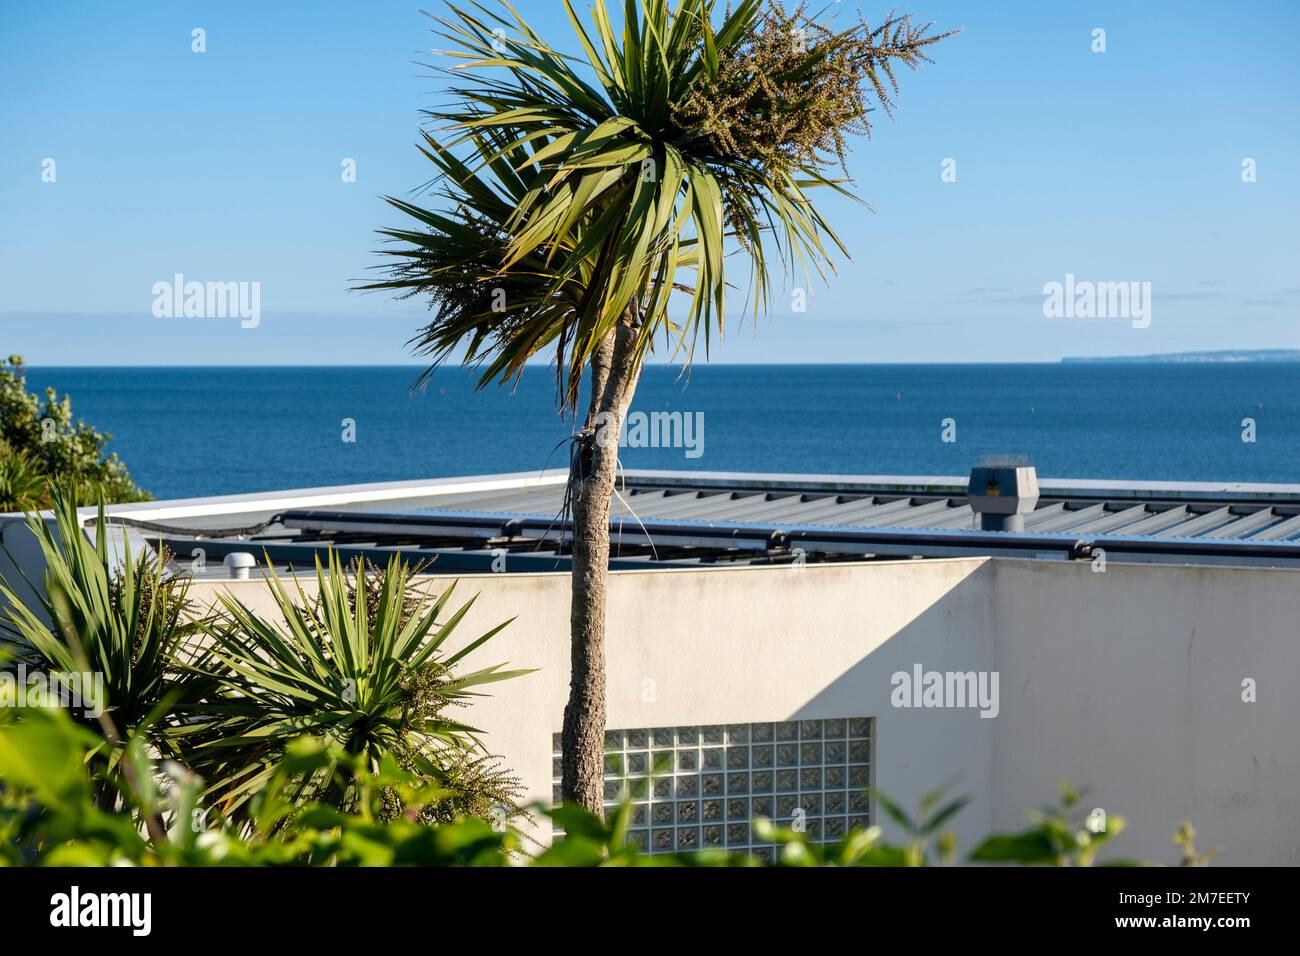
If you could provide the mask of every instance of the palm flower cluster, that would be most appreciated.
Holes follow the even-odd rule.
[[[110,606],[125,618],[134,617],[135,623],[132,654],[136,656],[155,631],[161,634],[175,633],[186,638],[197,636],[202,629],[194,622],[198,606],[187,598],[190,581],[188,576],[171,571],[177,564],[176,554],[159,541],[155,557],[143,552],[128,565],[119,562],[108,586]],[[138,608],[133,615],[130,606],[138,603]],[[182,651],[187,645],[183,643],[176,645]]]
[[[401,768],[420,776],[441,793],[415,810],[404,801],[396,787],[381,787],[379,820],[383,821],[404,817],[428,824],[447,824],[463,818],[472,818],[499,825],[528,815],[521,805],[524,792],[520,778],[508,771],[496,757],[466,751],[447,749],[441,753],[439,770],[431,775],[423,772],[419,752],[400,748],[395,755]]]
[[[344,576],[348,605],[355,613],[359,594],[364,601],[369,637],[373,638],[381,604],[385,599],[385,568],[363,557],[353,557],[345,567]],[[402,592],[399,609],[398,626],[405,627],[412,617],[422,612],[430,602],[428,596],[413,588]],[[323,614],[324,595],[317,595],[310,605],[310,613],[320,633],[324,633],[328,627]],[[434,563],[433,559],[425,559],[410,565],[402,565],[401,573],[407,581],[424,572]]]
[[[893,66],[896,62],[911,68],[930,60],[924,49],[958,31],[931,33],[932,23],[914,24],[909,15],[890,14],[874,29],[862,15],[852,27],[838,30],[809,13],[806,2],[789,11],[774,1],[756,17],[743,41],[734,46],[715,72],[702,73],[672,108],[674,118],[685,130],[707,139],[716,154],[780,174],[821,167],[834,159],[846,173],[847,141],[853,135],[871,136],[872,99],[890,116],[898,88]]]

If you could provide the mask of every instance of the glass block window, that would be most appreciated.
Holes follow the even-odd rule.
[[[870,780],[871,720],[862,716],[833,719],[606,731],[605,796],[607,813],[627,794],[633,802],[629,841],[648,852],[684,852],[717,847],[772,858],[774,847],[755,838],[751,824],[753,817],[764,816],[787,828],[798,823],[814,842],[835,842],[851,829],[870,825],[867,792]],[[560,734],[553,735],[553,789],[556,802],[560,801]]]

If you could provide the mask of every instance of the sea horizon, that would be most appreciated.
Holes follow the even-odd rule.
[[[191,369],[287,368],[424,369],[429,367],[427,363],[322,363],[250,362],[246,363],[95,363],[26,364],[27,371],[55,369]],[[1067,363],[1063,358],[1058,360],[989,362],[977,361],[836,362],[810,361],[768,362],[728,361],[697,361],[688,366],[677,363],[647,361],[644,367],[697,369],[707,367],[929,367],[956,366],[1038,366],[1053,367]],[[529,362],[527,369],[553,369],[553,364],[544,362]],[[439,367],[441,371],[473,367],[452,364]]]
[[[645,367],[684,369],[688,374],[691,370],[706,367],[825,367],[834,368],[857,367],[910,367],[1033,366],[1052,367],[1083,362],[1100,364],[1231,365],[1261,364],[1276,365],[1300,364],[1300,357],[1264,360],[1164,361],[1164,356],[1138,355],[1067,356],[1055,360],[961,361],[948,360],[940,361],[788,361],[782,362],[714,360],[685,363],[646,361]],[[283,362],[210,363],[25,363],[26,370],[93,369],[233,369],[247,368],[270,369],[277,368],[300,369],[413,369],[422,371],[430,367],[428,363],[412,362],[299,363]],[[530,369],[555,368],[551,362],[529,362],[526,367]],[[441,371],[474,367],[453,363],[437,366]],[[1212,352],[1260,351],[1291,351],[1290,349],[1208,350]],[[1168,353],[1169,357],[1207,354],[1201,352]]]
[[[630,410],[677,417],[692,447],[625,447],[619,454],[624,467],[675,470],[840,474],[965,475],[978,459],[991,454],[1025,455],[1045,478],[1300,483],[1300,363],[1116,363],[730,363],[647,366]],[[139,485],[160,499],[564,467],[573,420],[560,416],[552,367],[530,364],[518,382],[477,389],[478,372],[459,366],[441,366],[421,388],[412,387],[427,365],[29,366],[28,385],[39,395],[47,385],[72,396],[74,416],[113,436],[110,443]]]

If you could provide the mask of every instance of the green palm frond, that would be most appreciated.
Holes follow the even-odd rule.
[[[0,580],[0,645],[8,654],[7,668],[22,665],[49,674],[92,674],[103,678],[103,700],[99,702],[122,738],[147,727],[150,739],[169,757],[162,736],[149,724],[162,706],[200,689],[171,666],[173,658],[202,625],[187,600],[189,580],[169,573],[167,555],[132,554],[124,532],[119,562],[111,547],[103,503],[99,506],[93,541],[82,529],[73,492],[55,487],[49,491],[53,502],[53,522],[29,514],[27,528],[40,547],[45,564],[44,587],[33,587],[34,582]],[[121,753],[110,744],[108,759],[113,766]],[[76,717],[94,725],[80,710]]]
[[[616,323],[629,318],[640,327],[638,358],[661,339],[690,359],[702,335],[705,350],[725,330],[728,257],[743,254],[753,283],[748,305],[761,312],[770,306],[772,268],[825,277],[845,248],[809,197],[819,187],[850,195],[832,167],[843,162],[847,132],[867,131],[870,94],[888,111],[896,84],[891,61],[913,66],[926,59],[924,48],[943,37],[895,16],[873,29],[864,22],[836,32],[799,9],[791,13],[756,0],[739,0],[719,15],[716,0],[626,0],[618,29],[604,0],[594,0],[589,30],[563,0],[582,58],[557,53],[510,5],[449,4],[449,14],[436,21],[456,66],[438,71],[448,79],[448,107],[427,113],[435,128],[423,134],[422,152],[435,166],[440,213],[392,197],[388,201],[417,224],[380,233],[401,246],[388,250],[387,278],[358,287],[429,297],[434,317],[411,343],[437,366],[463,349],[462,362],[481,367],[480,385],[517,378],[528,360],[553,348],[563,408],[574,409],[583,370]],[[674,322],[668,307],[682,296],[685,315]],[[790,39],[796,29],[809,35],[810,44]]]
[[[465,758],[484,755],[477,729],[448,715],[449,708],[465,704],[483,686],[530,672],[495,665],[468,673],[454,673],[454,667],[511,623],[498,625],[452,654],[444,647],[472,606],[474,599],[447,615],[454,584],[434,600],[414,600],[407,565],[395,556],[385,570],[368,571],[364,562],[349,576],[332,550],[326,567],[316,562],[317,599],[311,601],[296,578],[291,590],[268,564],[267,579],[278,615],[268,619],[228,593],[219,597],[223,613],[206,626],[210,647],[186,668],[215,682],[219,692],[186,712],[187,720],[171,732],[193,768],[209,782],[208,795],[233,814],[283,765],[290,742],[304,734],[332,741],[376,769],[385,755],[394,755],[407,769],[454,786],[451,771],[467,765]],[[323,799],[332,791],[338,804],[344,788],[331,769],[299,783],[298,800]],[[380,586],[372,589],[368,574],[380,574]]]

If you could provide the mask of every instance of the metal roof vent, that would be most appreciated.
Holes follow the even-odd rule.
[[[977,516],[979,529],[1019,532],[1024,530],[1024,515],[1035,510],[1039,499],[1039,491],[1036,470],[1023,456],[999,456],[985,459],[972,468],[968,485],[968,503]]]
[[[256,558],[248,552],[232,552],[225,556],[223,563],[228,570],[231,579],[240,580],[248,580],[250,576],[250,570],[257,565]]]

